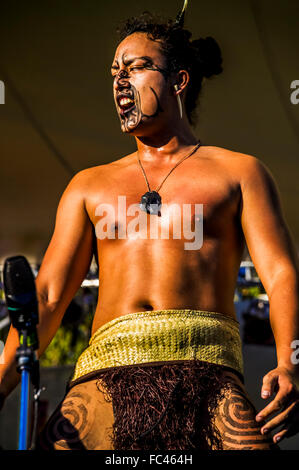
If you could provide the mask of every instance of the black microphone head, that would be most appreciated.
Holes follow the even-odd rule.
[[[3,272],[3,280],[6,302],[12,324],[18,331],[31,331],[38,323],[38,306],[34,276],[30,266],[28,262],[24,256],[16,256],[5,259],[5,262]],[[38,344],[34,336],[33,342],[34,346]]]
[[[22,294],[26,294],[33,291],[35,292],[35,286],[34,277],[30,266],[27,260],[24,256],[18,255],[20,256],[16,256],[8,258],[5,261],[3,272],[3,280],[4,288],[6,296],[22,296]]]

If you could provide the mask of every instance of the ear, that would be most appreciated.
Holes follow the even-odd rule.
[[[175,91],[175,95],[178,95],[182,93],[186,88],[189,82],[190,78],[188,71],[184,70],[180,70],[176,75],[175,81],[174,85],[177,85]]]

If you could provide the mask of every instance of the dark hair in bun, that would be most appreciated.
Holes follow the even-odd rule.
[[[151,40],[161,40],[161,49],[167,61],[167,71],[169,75],[180,70],[188,70],[190,77],[190,81],[186,91],[185,105],[188,118],[190,123],[193,124],[195,111],[199,94],[201,90],[203,78],[209,78],[222,72],[222,60],[221,51],[216,41],[212,37],[202,38],[195,40],[191,40],[192,33],[181,26],[178,26],[173,20],[165,21],[155,17],[150,12],[144,12],[139,16],[128,19],[119,30],[120,40],[136,32],[145,32]]]

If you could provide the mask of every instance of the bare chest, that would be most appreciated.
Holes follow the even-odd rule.
[[[196,229],[204,231],[206,236],[219,236],[224,232],[231,229],[238,215],[240,200],[240,189],[238,184],[223,171],[216,171],[208,166],[188,165],[183,168],[177,168],[164,182],[159,190],[161,201],[160,215],[149,215],[140,208],[141,197],[149,190],[140,168],[135,167],[108,173],[102,177],[101,181],[95,182],[90,191],[86,204],[89,216],[96,229],[98,239],[116,239],[128,237],[128,231],[132,236],[148,238],[149,234],[163,237],[163,231],[173,238],[182,238],[182,230],[194,232]],[[152,168],[147,177],[151,191],[156,191],[167,173],[167,169],[158,169]]]

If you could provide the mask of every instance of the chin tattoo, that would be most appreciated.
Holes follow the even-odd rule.
[[[140,93],[138,91],[132,84],[131,88],[130,99],[134,100],[134,105],[126,111],[119,113],[121,125],[123,132],[130,133],[138,127],[140,123],[145,121],[149,119],[157,117],[163,110],[159,101],[157,94],[151,86],[150,89],[154,96],[156,101],[156,111],[150,115],[143,113],[141,103]]]

